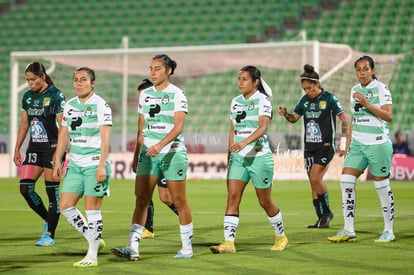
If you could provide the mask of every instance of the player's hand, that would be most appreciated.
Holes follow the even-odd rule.
[[[278,107],[278,111],[279,115],[284,116],[286,115],[287,111],[286,107],[282,105],[279,105]]]
[[[97,183],[102,183],[106,180],[107,174],[106,175],[106,170],[105,166],[98,166],[96,173],[96,179]]]
[[[359,92],[354,92],[353,96],[354,100],[358,102],[360,104],[365,107],[366,106],[368,102],[364,94],[363,94]]]
[[[62,170],[62,166],[61,166],[60,162],[54,162],[53,165],[53,175],[52,173],[53,177],[57,180],[60,180],[63,174]]]
[[[229,147],[229,152],[239,152],[245,148],[247,144],[246,144],[243,139],[243,141],[238,142],[233,144]]]
[[[148,148],[147,152],[146,153],[147,156],[152,157],[156,157],[160,152],[162,148],[157,144],[154,145]]]
[[[22,165],[22,159],[20,154],[18,151],[17,153],[15,152],[13,159],[14,163],[17,167],[21,167]]]

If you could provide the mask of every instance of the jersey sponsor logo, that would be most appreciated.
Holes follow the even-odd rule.
[[[161,107],[157,104],[152,104],[150,107],[149,111],[149,115],[150,117],[154,117],[156,114],[160,113],[161,109]]]
[[[235,135],[247,135],[252,133],[252,131],[250,130],[242,130],[244,131],[239,130],[235,130]]]
[[[162,125],[148,125],[148,129],[151,130],[162,130],[166,129],[166,126]]]
[[[46,130],[43,124],[38,118],[34,118],[31,122],[30,130],[30,134],[32,142],[43,143],[45,143],[49,141],[48,139]]]
[[[87,140],[85,139],[81,139],[83,138],[78,139],[72,138],[71,141],[71,143],[76,144],[86,144],[87,142]]]
[[[237,114],[235,118],[236,122],[239,123],[244,119],[246,118],[246,112],[244,111],[240,112],[237,112]]]
[[[153,105],[161,103],[161,101],[162,99],[157,97],[147,96],[146,98],[145,96],[144,102],[151,104],[155,104]]]
[[[78,117],[76,118],[71,121],[71,125],[70,126],[72,131],[75,131],[77,127],[81,126],[82,124],[82,118],[80,117]]]
[[[181,100],[181,108],[185,109],[189,107],[188,106],[187,101]]]
[[[33,116],[42,116],[44,114],[44,110],[43,108],[41,109],[33,108],[29,108],[27,111],[28,115]]]
[[[248,108],[248,106],[238,104],[234,104],[232,107],[233,111],[237,112],[241,112],[247,110]]]
[[[306,111],[305,114],[306,118],[313,118],[315,119],[319,118],[322,112],[320,111],[316,112],[312,111]]]

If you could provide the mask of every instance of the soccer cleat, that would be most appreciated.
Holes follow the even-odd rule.
[[[155,234],[147,229],[145,228],[142,233],[141,238],[144,239],[154,238],[155,236]]]
[[[111,252],[115,255],[122,258],[126,258],[130,260],[131,261],[137,261],[139,258],[139,253],[135,251],[128,247],[113,247],[115,248],[111,248]]]
[[[80,261],[73,264],[74,267],[78,267],[82,268],[87,267],[94,267],[98,266],[98,261],[95,259],[93,259],[86,257]]]
[[[106,244],[104,240],[102,239],[100,239],[99,248],[98,247],[98,252],[102,251],[106,246]]]
[[[38,246],[49,247],[54,245],[54,243],[55,243],[53,238],[52,238],[48,235],[44,234],[40,239],[35,245]]]
[[[236,248],[235,247],[234,242],[230,241],[225,241],[216,246],[212,246],[210,247],[210,251],[213,253],[234,253],[236,252]]]
[[[356,236],[355,232],[350,232],[344,229],[342,229],[334,236],[328,237],[327,240],[338,243],[343,242],[352,242],[356,240]]]
[[[315,224],[308,225],[307,228],[319,228],[320,220],[321,219],[318,219]]]
[[[329,228],[329,224],[331,220],[332,220],[334,216],[333,213],[329,212],[329,213],[322,215],[319,221],[318,228]]]
[[[186,250],[182,249],[173,257],[176,259],[184,259],[191,258],[193,255],[193,251],[191,250]]]
[[[271,250],[274,251],[281,251],[285,249],[288,243],[288,239],[285,235],[283,236],[276,236],[275,239],[275,243],[272,247]]]
[[[393,242],[395,240],[395,236],[394,234],[387,231],[384,231],[380,236],[379,238],[374,241],[378,243],[382,243]]]

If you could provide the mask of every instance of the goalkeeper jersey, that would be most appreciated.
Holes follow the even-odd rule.
[[[85,167],[99,164],[101,150],[100,149],[101,143],[100,126],[108,125],[112,127],[112,114],[111,109],[104,99],[94,93],[86,102],[80,102],[78,97],[73,98],[66,103],[62,122],[62,126],[67,127],[68,129],[70,140],[70,165],[75,165],[81,167]]]
[[[385,105],[392,104],[392,99],[391,94],[387,86],[383,83],[374,79],[370,84],[363,88],[360,83],[354,86],[351,91],[351,111],[353,115],[352,128],[352,139],[364,145],[381,144],[390,141],[389,131],[387,122],[381,119],[362,106],[355,100],[353,96],[355,92],[359,92],[363,94],[370,103],[380,108],[381,106]]]

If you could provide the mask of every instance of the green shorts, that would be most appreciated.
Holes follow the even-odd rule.
[[[63,183],[61,192],[64,193],[66,192],[79,194],[79,195],[83,196],[83,195],[95,197],[102,197],[109,194],[109,189],[111,174],[111,166],[108,162],[106,165],[106,172],[108,176],[104,182],[98,184],[96,180],[96,171],[98,166],[83,167],[79,167],[74,165],[69,165],[67,169],[65,177]]]
[[[181,151],[169,153],[159,154],[155,157],[150,157],[145,154],[146,150],[142,150],[144,151],[140,153],[136,175],[138,176],[147,175],[153,175],[159,177],[163,174],[166,180],[177,181],[181,181],[185,179],[187,174],[188,162],[188,157],[186,151]]]
[[[243,157],[238,154],[232,153],[230,157],[229,167],[228,168],[227,179],[244,181],[247,184],[249,181],[251,179],[255,188],[260,189],[266,189],[271,187],[274,173],[274,162],[272,154],[270,153],[264,155],[259,157]]]
[[[353,141],[350,146],[349,150],[344,162],[344,168],[353,168],[358,170],[362,172],[369,166],[370,172],[373,176],[382,177],[388,177],[390,173],[391,166],[392,160],[392,153],[393,151],[391,142],[386,142],[382,144],[370,145],[363,145],[357,142]]]

